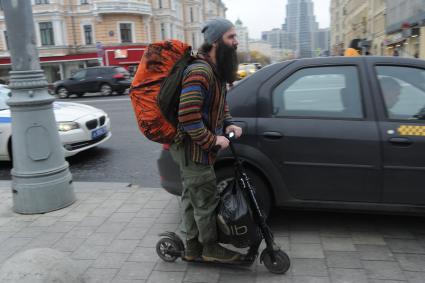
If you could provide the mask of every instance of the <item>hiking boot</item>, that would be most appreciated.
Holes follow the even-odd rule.
[[[192,261],[196,259],[201,257],[203,249],[203,247],[201,243],[196,239],[192,239],[187,241],[186,242],[186,247],[185,252],[184,259],[188,261]]]
[[[217,243],[216,243],[204,247],[202,254],[202,257],[204,261],[209,261],[225,263],[234,261],[239,260],[241,259],[242,255],[236,252],[230,250],[223,247]]]

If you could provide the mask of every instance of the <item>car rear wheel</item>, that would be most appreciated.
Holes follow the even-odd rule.
[[[262,208],[264,213],[267,218],[270,213],[272,205],[271,200],[270,192],[268,186],[264,180],[259,174],[254,172],[254,171],[249,169],[245,169],[246,173],[250,179],[251,183],[256,189],[256,197],[259,204],[260,208]],[[219,191],[223,189],[227,186],[231,184],[231,183],[235,178],[235,171],[232,165],[225,167],[216,169],[217,186]]]
[[[68,98],[70,94],[69,93],[68,89],[64,87],[59,87],[57,90],[57,96],[60,98]]]
[[[100,93],[103,95],[108,96],[112,94],[112,87],[108,84],[105,83],[100,86]]]

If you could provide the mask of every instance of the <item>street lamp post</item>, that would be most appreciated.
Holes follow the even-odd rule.
[[[15,212],[26,214],[43,213],[59,209],[72,204],[75,200],[71,174],[69,170],[69,166],[65,159],[57,128],[52,105],[54,98],[49,94],[47,89],[48,85],[43,72],[40,67],[36,42],[31,3],[29,0],[2,0],[2,6],[4,13],[8,35],[12,66],[10,74],[10,87],[12,91],[12,96],[7,102],[10,107],[12,120],[13,167],[11,171],[12,177],[13,207]]]

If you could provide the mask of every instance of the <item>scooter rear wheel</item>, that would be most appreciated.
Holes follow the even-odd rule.
[[[269,253],[266,251],[264,251],[263,263],[270,272],[276,274],[282,274],[286,273],[290,266],[290,260],[287,254],[280,250],[276,250],[278,251],[273,251],[274,257],[275,255],[276,262],[275,264],[273,263]]]
[[[176,242],[169,238],[161,238],[156,245],[156,251],[159,257],[163,260],[167,262],[173,262],[179,257],[169,252],[174,252],[174,253],[179,251],[179,246]]]

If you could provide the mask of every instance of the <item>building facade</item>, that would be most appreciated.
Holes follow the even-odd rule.
[[[286,7],[286,21],[283,27],[284,31],[288,34],[288,38],[295,38],[293,42],[294,46],[290,46],[290,49],[296,50],[297,57],[303,58],[314,57],[315,41],[315,34],[318,30],[318,24],[315,19],[314,12],[314,3],[310,0],[289,0]]]
[[[278,48],[273,48],[269,42],[262,40],[250,40],[249,43],[249,50],[251,51],[255,51],[269,58],[271,63],[281,62],[281,61],[294,58],[294,52],[295,51],[286,49]]]
[[[357,40],[361,43],[357,47],[363,54],[380,55],[386,55],[386,50],[384,45],[385,33],[385,17],[386,9],[385,0],[332,0],[330,9],[331,19],[331,55],[343,55],[346,48],[350,47],[350,43],[354,40]]]
[[[239,18],[235,23],[235,29],[237,34],[237,38],[239,43],[238,46],[238,52],[249,52],[249,35],[248,28],[242,25],[244,24],[242,22]]]
[[[98,0],[29,0],[32,4],[36,38],[39,51],[41,66],[45,72],[47,80],[51,82],[68,77],[77,69],[101,64],[110,65],[118,65],[129,68],[138,64],[147,44],[155,41],[173,38],[186,42],[196,49],[202,44],[201,25],[205,19],[218,16],[225,16],[226,9],[221,0],[134,0],[120,1]],[[0,9],[0,78],[7,81],[11,67],[7,31],[3,13]]]
[[[285,50],[285,53],[290,50],[291,56],[295,53],[295,57],[302,58],[306,58],[318,56],[318,50],[324,48],[329,49],[324,42],[328,42],[329,32],[325,30],[319,30],[314,14],[314,3],[310,0],[289,0],[286,6],[286,13],[285,24],[283,24],[281,30],[277,28],[269,31],[262,32],[262,40],[269,42],[273,48],[278,49]]]
[[[386,9],[385,0],[368,0],[368,7],[369,11],[368,22],[368,35],[367,39],[371,42],[370,49],[370,54],[374,55],[381,56],[387,55],[387,51],[384,42],[386,37],[385,28],[385,24],[386,20],[385,19]]]
[[[291,41],[288,40],[288,33],[283,30],[283,29],[276,28],[269,31],[263,31],[262,34],[261,40],[268,42],[268,44],[270,44],[272,48],[279,49],[287,48],[294,49],[294,39]]]
[[[391,0],[332,0],[330,9],[331,15],[331,47],[333,55],[341,55],[345,49],[349,47],[351,40],[356,39],[360,40],[360,48],[365,55],[368,54],[382,56],[396,56],[425,58],[425,0],[413,0],[409,1]]]
[[[330,9],[330,33],[331,55],[344,55],[345,44],[346,40],[345,39],[345,27],[344,23],[347,13],[345,6],[348,0],[331,0]]]
[[[386,21],[385,30],[387,34],[384,43],[387,49],[387,53],[407,57],[425,58],[425,0],[414,0],[404,1],[386,0]]]
[[[330,31],[329,27],[324,29],[318,29],[318,31],[314,33],[314,47],[315,55],[318,56],[325,56],[329,55],[330,45]]]

